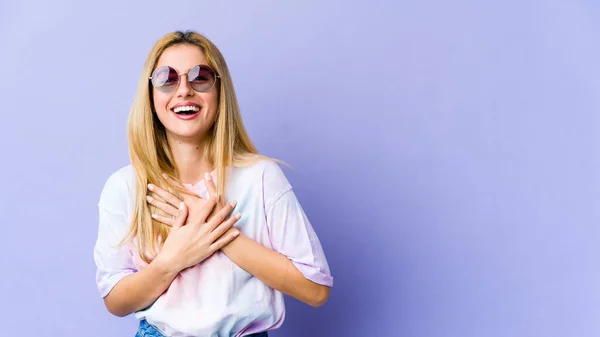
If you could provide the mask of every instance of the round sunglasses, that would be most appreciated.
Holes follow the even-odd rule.
[[[204,92],[208,91],[212,88],[219,77],[215,71],[207,65],[201,65],[203,64],[194,66],[188,73],[183,73],[179,74],[176,70],[169,66],[162,66],[155,69],[149,78],[154,88],[164,92],[172,92],[177,88],[182,75],[187,75],[188,84],[197,92]]]

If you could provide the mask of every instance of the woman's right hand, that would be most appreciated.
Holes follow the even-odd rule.
[[[178,272],[201,262],[236,238],[239,233],[237,229],[224,235],[241,217],[239,213],[227,219],[229,215],[235,206],[235,201],[229,203],[206,223],[206,219],[216,204],[216,198],[210,202],[205,202],[194,221],[188,221],[188,207],[181,201],[174,220],[159,216],[154,219],[172,226],[171,230],[155,260],[163,262],[165,266]],[[153,185],[153,192],[168,201],[170,197],[165,194],[171,194]],[[151,203],[160,209],[156,202]],[[174,213],[172,208],[167,213]]]

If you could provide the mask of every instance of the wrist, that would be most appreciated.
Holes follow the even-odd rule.
[[[180,272],[182,268],[180,268],[174,263],[172,259],[170,259],[163,255],[159,254],[151,263],[158,272],[165,275],[170,276],[176,276]]]

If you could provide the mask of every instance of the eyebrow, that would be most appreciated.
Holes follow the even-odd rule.
[[[189,72],[194,66],[193,66],[189,68],[185,71],[180,71],[179,69],[172,65],[167,64],[163,64],[161,65],[157,65],[155,69],[156,69],[163,66],[168,66],[176,70],[178,74],[181,74]]]
[[[172,65],[168,64],[157,64],[155,68],[155,69],[162,66],[169,66],[177,71],[179,72],[177,73],[182,73],[179,69]],[[187,69],[186,72],[190,70],[194,67],[198,65],[208,65],[208,63],[201,62],[197,62]]]

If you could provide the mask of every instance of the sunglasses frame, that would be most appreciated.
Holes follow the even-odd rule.
[[[160,68],[166,67],[174,71],[178,75],[178,79],[177,84],[173,86],[173,89],[167,90],[164,89],[171,86],[164,86],[156,87],[152,81],[153,76],[149,76],[149,80],[151,85],[156,89],[160,91],[167,92],[172,92],[176,91],[181,82],[181,76],[186,75],[187,82],[189,87],[195,91],[200,93],[209,91],[213,88],[217,81],[220,77],[218,73],[213,69],[209,66],[204,64],[198,64],[191,68],[188,72],[184,73],[178,73],[177,70],[170,66],[162,66],[155,69],[152,73],[153,74]],[[211,86],[207,89],[203,91],[198,91],[192,86],[188,77],[190,72],[197,67],[210,69],[209,70],[213,73],[215,78]]]

